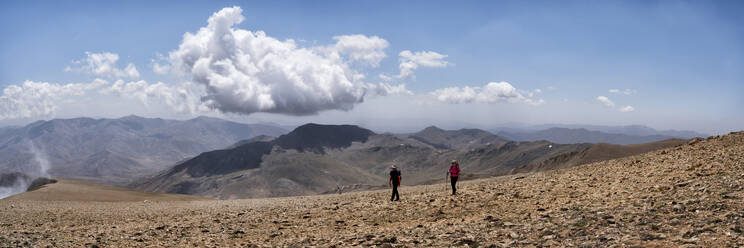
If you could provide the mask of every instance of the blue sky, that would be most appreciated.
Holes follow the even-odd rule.
[[[184,42],[184,32],[195,33],[207,25],[207,19],[224,8],[238,6],[244,19],[230,28],[263,32],[279,41],[292,39],[299,48],[330,46],[337,42],[336,36],[357,34],[385,39],[384,56],[377,66],[358,66],[359,62],[339,62],[365,77],[354,84],[370,92],[369,84],[405,85],[408,94],[355,95],[347,88],[349,95],[335,95],[331,103],[323,100],[272,107],[251,106],[252,99],[221,98],[228,88],[196,93],[196,100],[204,96],[214,100],[209,110],[175,111],[161,101],[125,96],[132,91],[114,95],[97,93],[118,81],[117,76],[102,77],[108,82],[88,93],[49,97],[43,111],[22,111],[35,105],[19,105],[12,97],[23,98],[22,94],[5,94],[5,112],[21,111],[25,114],[0,113],[2,123],[17,124],[39,119],[81,116],[110,117],[127,114],[181,118],[204,114],[244,121],[270,121],[295,124],[308,121],[364,124],[379,129],[404,129],[433,124],[452,127],[465,126],[490,127],[505,123],[575,123],[609,125],[642,124],[661,129],[689,129],[713,134],[744,128],[744,45],[744,4],[740,1],[482,1],[454,2],[418,1],[298,1],[246,2],[224,1],[2,1],[0,7],[0,87],[21,86],[26,80],[59,84],[87,83],[103,76],[81,67],[88,53],[117,53],[116,67],[123,68],[131,62],[140,76],[122,79],[126,82],[145,80],[149,86],[159,81],[172,87],[183,82],[194,82],[195,87],[216,86],[210,75],[200,79],[185,73],[154,73],[152,63],[167,64],[182,58],[166,58]],[[420,61],[412,76],[397,78],[403,58],[399,53],[406,50],[415,52],[435,52],[446,65],[428,66]],[[274,102],[294,101],[286,96],[314,98],[278,86],[269,93]],[[296,108],[302,104],[319,105],[297,115]],[[270,77],[256,76],[257,84],[271,86]],[[496,93],[486,95],[489,82],[509,82],[492,86]],[[247,87],[244,82],[234,78],[232,87]],[[391,81],[380,80],[379,74],[394,76]],[[476,96],[468,95],[465,86],[475,90]],[[352,97],[351,102],[337,102],[343,97]],[[440,89],[458,87],[446,93]]]

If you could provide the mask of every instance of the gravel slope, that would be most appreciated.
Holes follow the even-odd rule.
[[[457,196],[449,196],[445,184],[401,188],[401,202],[388,202],[388,191],[373,191],[321,196],[241,200],[96,202],[68,201],[39,201],[19,198],[0,200],[0,247],[53,245],[65,247],[96,246],[102,247],[187,246],[225,247],[240,246],[429,246],[570,246],[719,247],[744,245],[744,199],[742,192],[744,172],[744,132],[702,140],[693,140],[688,144],[646,154],[555,171],[507,176],[463,182]]]

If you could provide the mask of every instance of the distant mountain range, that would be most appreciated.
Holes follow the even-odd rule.
[[[316,194],[345,190],[360,190],[384,187],[390,165],[397,164],[404,172],[403,185],[413,185],[439,182],[452,159],[461,161],[465,179],[529,171],[563,168],[585,163],[621,157],[676,145],[685,141],[658,134],[642,136],[594,131],[586,129],[553,128],[520,132],[502,131],[497,134],[478,129],[445,130],[432,126],[415,133],[399,134],[379,134],[359,126],[306,124],[288,132],[276,124],[244,124],[214,118],[200,117],[184,121],[129,116],[116,119],[73,118],[34,122],[25,126],[0,128],[0,173],[20,172],[33,177],[44,176],[79,179],[108,184],[124,185],[143,190],[224,198],[238,198]],[[644,128],[627,128],[636,133],[650,133]]]
[[[156,175],[135,182],[131,186],[141,190],[171,193],[190,194],[227,199],[254,197],[286,196],[325,193],[341,190],[355,190],[381,188],[386,184],[390,165],[395,164],[403,171],[403,185],[417,185],[443,181],[450,161],[454,159],[459,161],[464,172],[463,179],[507,174],[523,171],[548,170],[626,156],[682,144],[685,140],[676,139],[644,145],[629,146],[581,143],[577,144],[558,144],[546,141],[523,142],[511,141],[483,130],[474,129],[444,130],[434,127],[429,127],[419,132],[410,134],[378,134],[357,126],[307,124],[275,139],[263,139],[251,142],[243,142],[232,148],[204,153]]]
[[[624,145],[646,143],[660,141],[668,139],[677,138],[672,136],[658,135],[638,136],[622,134],[599,132],[601,131],[592,131],[582,128],[578,129],[560,128],[549,128],[549,129],[527,132],[509,132],[501,131],[496,134],[512,140],[521,141],[531,141],[546,140],[551,142],[563,144],[586,143],[606,143]]]
[[[419,132],[409,135],[403,135],[427,144],[439,149],[469,149],[491,144],[502,144],[508,142],[510,140],[491,134],[493,133],[478,129],[463,129],[446,131],[434,126],[430,126]]]
[[[46,121],[38,121],[22,127],[8,127],[0,129],[0,172],[20,172],[30,175],[47,175],[58,177],[82,179],[102,183],[123,185],[136,178],[152,174],[165,169],[180,161],[197,155],[203,152],[227,147],[239,141],[261,135],[277,136],[287,132],[283,129],[275,126],[259,124],[245,124],[207,117],[200,117],[184,121],[129,116],[116,119],[95,119],[89,118],[57,119]]]
[[[504,127],[500,127],[493,130],[496,133],[502,132],[511,133],[531,133],[543,130],[556,128],[567,129],[584,129],[588,131],[596,131],[611,134],[619,134],[631,136],[662,136],[687,139],[697,137],[706,137],[710,135],[692,131],[680,130],[657,130],[646,126],[640,125],[614,126],[591,125],[571,124],[550,124],[532,125],[530,126],[513,124],[515,125]]]

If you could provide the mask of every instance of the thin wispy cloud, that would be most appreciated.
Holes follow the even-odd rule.
[[[635,93],[636,93],[636,91],[631,89],[626,89],[622,90],[618,89],[611,89],[607,91],[610,93],[618,94],[631,95]]]
[[[412,52],[408,50],[405,50],[399,53],[400,61],[399,67],[400,71],[396,77],[403,79],[414,77],[414,71],[420,67],[427,67],[440,68],[445,67],[453,65],[444,59],[448,56],[443,54],[432,51],[424,51]]]
[[[463,87],[454,87],[439,89],[429,93],[431,95],[435,97],[438,101],[451,103],[455,104],[466,103],[524,103],[532,105],[539,105],[545,102],[543,99],[535,99],[533,94],[529,92],[519,90],[507,82],[491,82],[481,87],[471,87],[467,86]]]
[[[617,105],[612,100],[605,96],[599,96],[595,99],[597,100],[607,107],[613,108]],[[620,112],[632,112],[636,109],[632,106],[628,105],[624,106],[622,106],[616,109]]]

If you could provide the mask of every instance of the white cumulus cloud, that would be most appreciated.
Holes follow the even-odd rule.
[[[116,64],[119,59],[118,54],[106,52],[98,53],[85,52],[87,57],[85,59],[73,61],[74,67],[67,66],[64,71],[80,71],[103,77],[114,78],[120,78],[125,77],[134,79],[140,77],[140,75],[134,64],[130,63],[123,69],[118,68]]]
[[[166,64],[164,65],[162,65],[156,62],[155,61],[152,65],[153,72],[154,72],[158,74],[167,74],[170,70],[170,66]]]
[[[470,103],[474,102],[479,103],[494,103],[498,102],[519,103],[524,103],[532,105],[539,105],[545,102],[541,99],[534,99],[532,93],[520,90],[517,89],[507,82],[491,82],[482,87],[472,87],[466,86],[461,88],[459,87],[454,87],[439,89],[429,93],[439,101],[453,103],[457,104],[462,103]]]
[[[200,95],[203,94],[203,87],[188,82],[176,85],[171,85],[161,82],[150,84],[144,80],[125,82],[122,80],[116,80],[110,87],[100,90],[100,93],[126,97],[137,99],[146,106],[154,102],[158,102],[163,103],[175,111],[182,113],[197,114],[210,112],[210,109],[200,101]]]
[[[108,83],[107,81],[100,79],[96,79],[89,83],[78,83],[62,84],[43,82],[26,81],[20,85],[10,85],[3,89],[0,99],[0,119],[11,119],[26,118],[47,117],[54,116],[58,107],[58,103],[69,100],[69,97],[81,96],[92,90],[97,89]]]
[[[382,82],[377,84],[369,84],[367,87],[372,90],[375,95],[383,96],[390,95],[413,95],[413,92],[407,89],[405,84],[400,84],[394,85]]]
[[[614,107],[615,105],[616,104],[607,97],[605,96],[598,96],[596,99],[608,107]]]
[[[381,60],[385,58],[386,56],[384,49],[388,47],[389,43],[385,40],[376,36],[369,37],[364,35],[358,34],[354,35],[345,35],[332,37],[337,42],[334,47],[339,53],[347,55],[351,61],[357,61],[365,63],[373,67],[378,67]]]
[[[201,99],[206,106],[228,113],[249,114],[259,112],[279,113],[294,115],[310,115],[325,110],[349,110],[362,101],[364,96],[369,93],[377,93],[386,89],[401,92],[400,87],[387,87],[365,83],[363,75],[352,69],[342,55],[346,55],[350,61],[360,61],[375,67],[385,55],[382,51],[388,44],[383,39],[361,35],[339,36],[334,37],[338,43],[332,46],[309,48],[300,47],[292,40],[281,40],[268,36],[262,31],[251,31],[233,27],[243,21],[242,9],[238,6],[223,9],[213,14],[208,20],[208,25],[199,29],[196,33],[186,33],[179,48],[169,53],[169,57],[171,69],[192,77],[194,82],[205,86],[206,90]]]
[[[334,36],[335,43],[324,46],[300,47],[292,40],[281,40],[268,36],[262,31],[252,31],[236,28],[244,19],[240,7],[223,8],[209,17],[206,26],[193,33],[185,33],[179,47],[165,56],[159,53],[151,62],[152,70],[158,74],[172,74],[193,78],[180,84],[155,83],[139,80],[140,74],[135,65],[130,63],[122,68],[117,65],[120,58],[118,54],[107,52],[98,53],[86,52],[86,57],[72,62],[65,70],[90,74],[100,77],[90,83],[77,83],[67,84],[27,81],[19,85],[11,85],[5,88],[0,96],[0,119],[32,118],[54,116],[58,109],[77,104],[110,107],[106,102],[130,99],[138,100],[146,106],[157,104],[156,109],[166,105],[177,112],[196,114],[220,112],[246,114],[259,112],[278,113],[293,115],[310,115],[326,110],[350,110],[367,96],[412,95],[405,84],[391,84],[387,82],[365,83],[365,75],[354,70],[351,65],[377,67],[386,56],[384,51],[390,44],[380,37],[357,34]],[[115,82],[109,85],[107,79]]]
[[[628,105],[628,106],[621,107],[619,110],[621,112],[631,112],[635,110],[635,108],[631,106]]]
[[[408,50],[405,50],[399,53],[400,61],[399,67],[400,71],[398,78],[406,78],[414,76],[414,71],[420,67],[445,67],[451,64],[444,60],[447,56],[436,52],[430,51],[426,51],[412,52]]]
[[[169,64],[163,64],[159,63],[159,61],[163,61],[168,59],[163,55],[161,53],[157,53],[156,55],[157,59],[152,59],[151,62],[153,72],[163,75],[169,73],[171,68]]]
[[[154,105],[167,107],[176,113],[199,114],[214,113],[200,99],[204,92],[204,86],[188,82],[177,84],[168,84],[161,82],[150,84],[143,80],[126,82],[120,79],[111,84],[106,80],[98,78],[87,83],[71,83],[65,84],[44,82],[26,81],[18,85],[10,85],[3,89],[0,98],[0,120],[14,119],[55,117],[58,112],[66,112],[75,111],[69,107],[79,104],[93,106],[103,111],[115,105],[114,102],[126,99],[136,99],[146,106]]]

